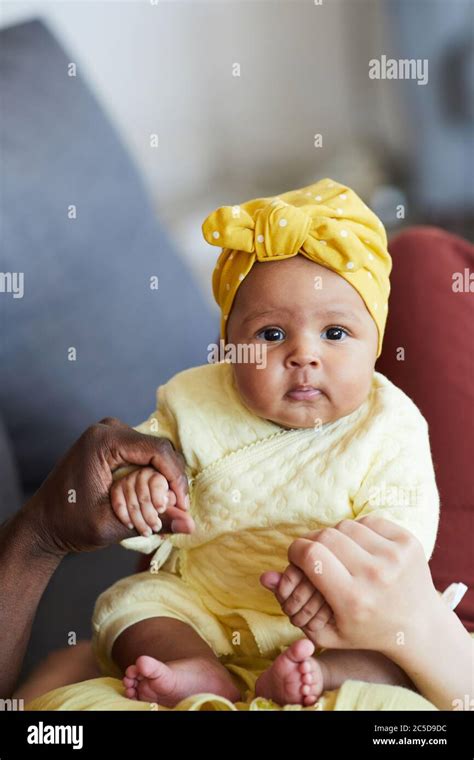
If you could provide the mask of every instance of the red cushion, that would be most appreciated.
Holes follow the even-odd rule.
[[[463,239],[435,227],[415,227],[402,232],[392,239],[389,246],[393,261],[389,313],[382,354],[375,368],[384,374],[412,398],[428,421],[433,459],[441,501],[440,527],[430,566],[436,588],[442,592],[451,582],[462,581],[470,588],[455,611],[469,631],[474,631],[474,571],[473,560],[474,460],[474,366],[473,357],[474,335],[474,295],[468,291],[456,292],[453,288],[453,274],[473,271],[474,247]],[[405,349],[405,361],[396,360],[399,346]]]

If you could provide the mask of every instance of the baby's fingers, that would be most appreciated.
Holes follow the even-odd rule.
[[[319,591],[315,590],[313,586],[313,591],[297,612],[289,616],[293,625],[297,627],[302,628],[306,626],[319,614],[321,619],[324,617],[324,608],[327,606]]]
[[[176,503],[176,496],[169,488],[166,478],[160,473],[157,472],[149,478],[148,485],[153,506],[156,510],[160,514],[165,512],[168,506]],[[170,497],[172,493],[173,498]]]
[[[266,571],[260,575],[260,581],[263,586],[269,590],[275,593],[278,587],[282,574],[276,571]]]
[[[285,570],[281,578],[276,593],[277,600],[282,604],[291,596],[297,587],[306,577],[300,569],[292,564],[289,564]]]
[[[282,604],[282,609],[285,614],[293,620],[293,616],[296,616],[306,608],[311,601],[311,610],[313,610],[316,598],[319,598],[319,606],[322,606],[324,599],[305,575],[290,595]],[[318,611],[314,610],[313,614]]]
[[[325,601],[312,618],[302,625],[298,625],[298,627],[302,627],[304,632],[308,632],[308,635],[319,631],[327,625],[332,618],[333,614],[331,608]]]
[[[117,517],[124,525],[130,529],[134,527],[131,521],[127,507],[122,481],[113,484],[110,491],[110,500],[113,511]]]
[[[147,524],[142,514],[139,500],[135,488],[134,480],[128,477],[123,479],[124,487],[124,495],[126,499],[127,507],[131,522],[139,534],[146,536],[150,536],[152,533],[152,529]],[[155,518],[158,519],[158,518],[154,509]],[[153,509],[151,505],[149,506]]]
[[[153,468],[144,468],[138,471],[135,488],[142,516],[149,529],[155,531],[159,531],[162,525],[152,501],[151,490],[150,486],[151,482],[155,476]]]

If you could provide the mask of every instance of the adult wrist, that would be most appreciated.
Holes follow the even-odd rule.
[[[10,546],[23,555],[26,561],[33,561],[55,569],[66,553],[58,548],[47,533],[41,520],[38,501],[33,496],[23,507],[20,511],[10,518],[1,528],[7,533]]]
[[[408,673],[413,667],[418,668],[420,662],[426,657],[430,657],[434,639],[435,632],[441,630],[446,623],[446,617],[448,610],[445,603],[433,588],[433,593],[425,605],[419,607],[417,615],[400,628],[394,636],[394,641],[389,651],[383,653]]]

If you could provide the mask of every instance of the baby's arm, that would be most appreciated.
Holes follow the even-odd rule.
[[[176,507],[176,497],[164,476],[151,467],[144,467],[135,469],[119,479],[114,481],[110,490],[110,499],[113,511],[121,522],[131,529],[135,528],[140,535],[149,536],[154,532],[159,532],[163,526],[163,522],[158,515],[162,515],[168,529],[177,532],[187,533],[192,531],[194,524],[190,514]]]

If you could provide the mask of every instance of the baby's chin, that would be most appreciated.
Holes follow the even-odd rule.
[[[267,414],[262,414],[266,419],[281,427],[289,430],[294,429],[307,429],[311,428],[316,429],[329,422],[336,420],[339,416],[328,414],[327,410],[323,411],[315,404],[310,406],[306,403],[300,405],[291,409],[282,409],[280,413],[276,410],[269,411]]]

